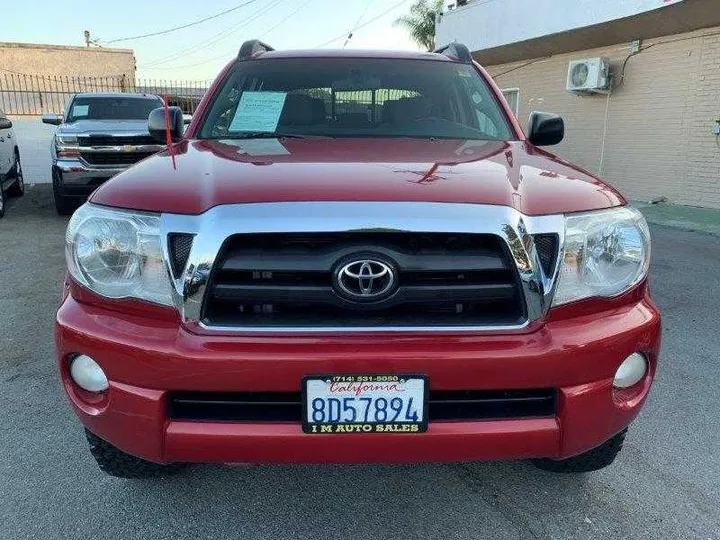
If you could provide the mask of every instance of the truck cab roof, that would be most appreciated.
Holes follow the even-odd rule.
[[[75,97],[91,98],[115,98],[138,99],[148,99],[157,100],[161,99],[156,94],[142,93],[134,93],[112,92],[97,92],[93,93],[81,93],[75,94]]]
[[[269,59],[306,58],[370,58],[387,59],[410,60],[433,60],[447,62],[454,60],[442,54],[418,51],[374,50],[344,49],[306,49],[301,50],[263,51],[253,55],[249,60]]]

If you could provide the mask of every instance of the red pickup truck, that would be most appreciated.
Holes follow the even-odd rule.
[[[559,116],[535,112],[524,133],[496,86],[463,45],[453,44],[432,53],[357,51],[280,51],[251,40],[219,75],[184,134],[180,109],[158,109],[149,114],[149,130],[157,139],[175,141],[168,150],[140,162],[101,186],[73,216],[67,229],[67,279],[55,326],[60,372],[69,399],[86,430],[93,455],[104,472],[121,477],[157,476],[188,462],[273,463],[403,463],[528,458],[541,468],[563,472],[587,472],[609,465],[620,450],[628,427],[645,401],[656,369],[660,342],[660,316],[647,290],[650,244],[647,222],[611,186],[539,147],[560,143],[565,129]]]

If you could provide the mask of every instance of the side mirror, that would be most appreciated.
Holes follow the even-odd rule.
[[[166,143],[166,131],[165,108],[162,107],[152,110],[148,118],[148,131],[153,138],[160,142]],[[171,138],[173,142],[181,140],[183,136],[184,130],[183,114],[180,107],[173,106],[168,108],[170,131]]]
[[[44,114],[42,117],[42,122],[46,124],[54,125],[58,126],[58,125],[62,124],[63,119],[63,115],[53,114]]]
[[[12,122],[8,119],[4,118],[0,118],[0,129],[8,129],[12,128]]]
[[[527,132],[529,141],[536,146],[548,146],[560,143],[564,137],[564,122],[561,117],[553,114],[540,112],[532,112],[529,119]]]

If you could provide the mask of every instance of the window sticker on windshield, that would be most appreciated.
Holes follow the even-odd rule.
[[[88,116],[89,110],[89,105],[74,105],[73,107],[72,114],[71,116],[75,117],[79,117]]]
[[[231,140],[221,140],[222,143],[232,145],[238,147],[238,154],[244,154],[250,156],[266,156],[289,155],[290,151],[277,139],[273,138],[268,139],[264,139]]]
[[[242,95],[234,117],[230,125],[230,131],[264,132],[273,132],[276,130],[284,105],[287,93],[283,92],[265,92],[245,91]]]

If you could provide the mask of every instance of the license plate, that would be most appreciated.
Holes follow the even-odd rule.
[[[303,382],[303,415],[302,424],[304,433],[321,434],[348,433],[419,433],[427,430],[427,410],[428,380],[426,376],[417,375],[318,375],[304,377]]]

